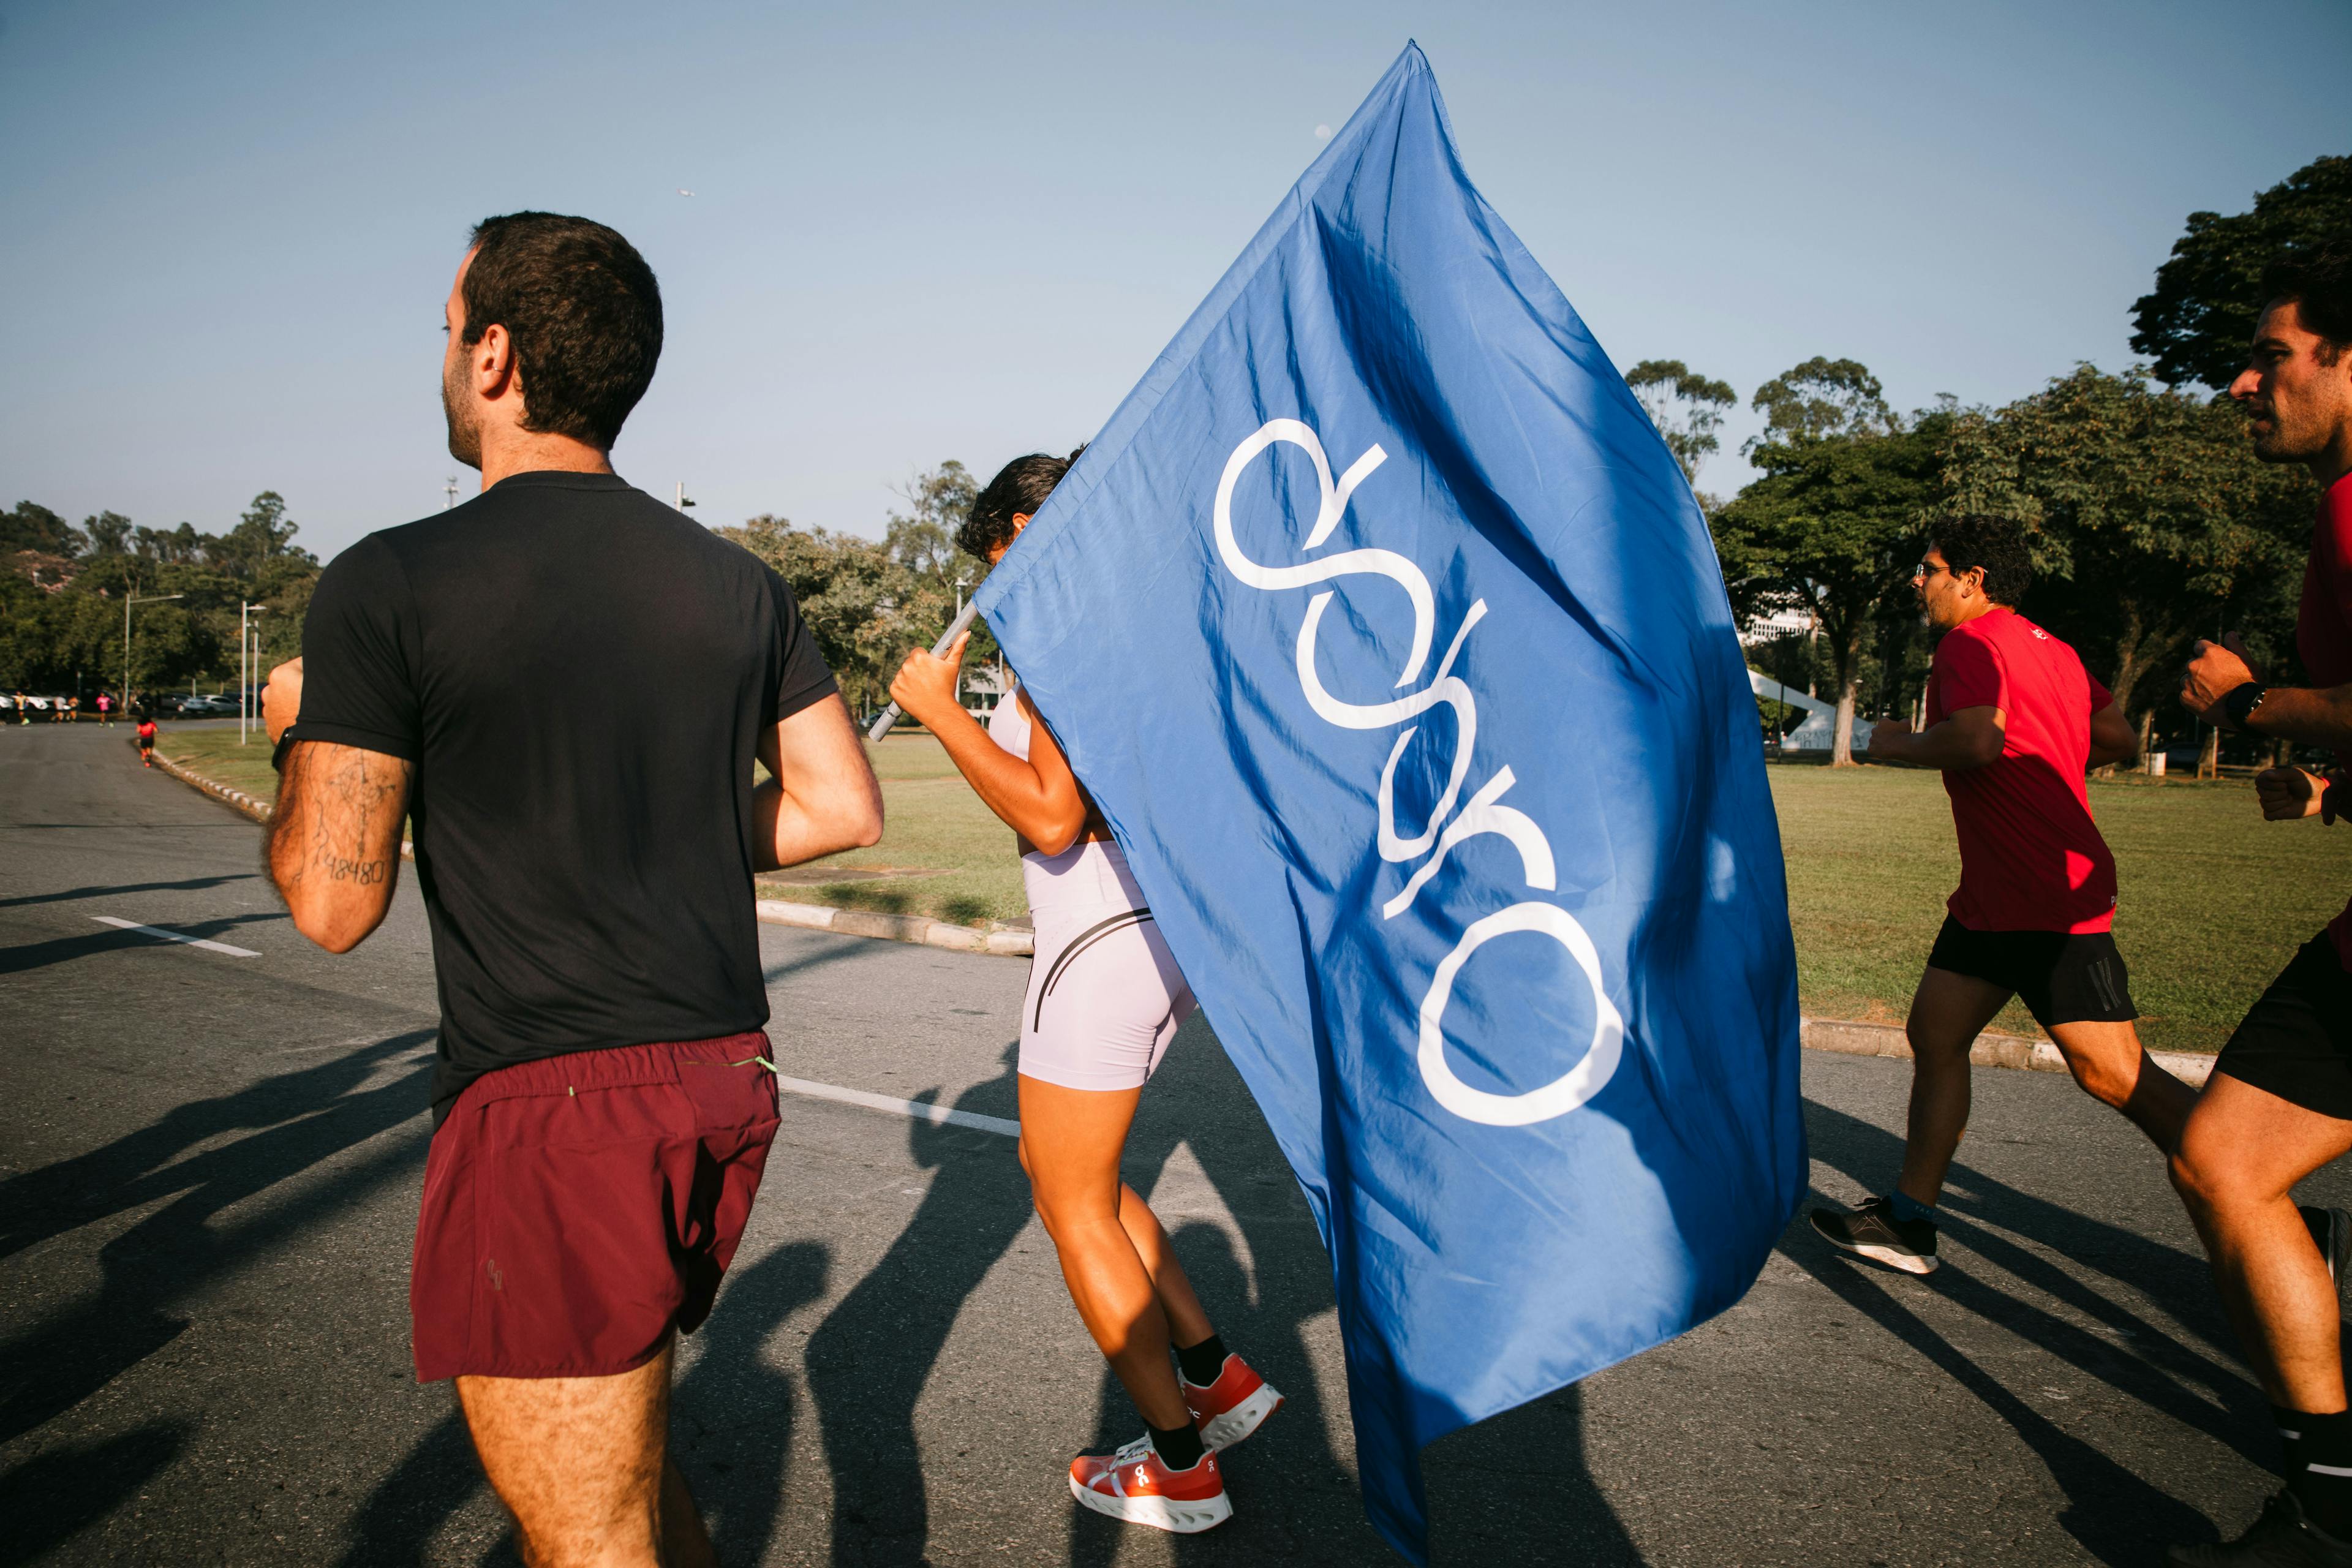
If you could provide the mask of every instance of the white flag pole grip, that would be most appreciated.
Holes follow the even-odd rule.
[[[968,599],[963,607],[932,647],[933,657],[944,657],[956,639],[969,627],[976,614],[976,603]],[[901,715],[899,705],[893,700],[877,718],[867,731],[867,740],[878,742],[887,734]]]

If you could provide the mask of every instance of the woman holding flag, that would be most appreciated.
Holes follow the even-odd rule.
[[[1252,1434],[1283,1400],[1219,1340],[1150,1208],[1119,1176],[1119,1162],[1141,1089],[1195,1001],[1156,928],[1118,845],[1023,690],[1000,702],[985,729],[960,706],[955,684],[969,633],[938,657],[919,648],[909,654],[890,689],[893,700],[936,736],[979,795],[1017,834],[1037,942],[1023,1014],[1019,1059],[1020,1156],[1076,1306],[1148,1426],[1148,1434],[1108,1455],[1080,1456],[1069,1468],[1069,1489],[1080,1502],[1108,1515],[1183,1533],[1210,1529],[1232,1512],[1214,1455]],[[1076,459],[1034,454],[1010,462],[977,497],[958,543],[994,566]]]

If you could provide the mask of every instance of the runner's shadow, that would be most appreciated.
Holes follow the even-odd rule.
[[[809,1338],[804,1364],[834,1486],[833,1562],[837,1564],[920,1563],[929,1541],[928,1497],[914,1423],[916,1407],[963,1304],[1030,1221],[1032,1206],[1013,1140],[992,1132],[915,1121],[908,1133],[913,1162],[936,1172],[910,1218],[882,1258],[852,1288]],[[1003,1073],[959,1095],[952,1109],[1008,1120],[1017,1119],[1016,1045],[1005,1048]]]
[[[1178,1560],[1196,1563],[1250,1563],[1295,1554],[1354,1563],[1398,1560],[1365,1519],[1351,1454],[1335,1450],[1330,1434],[1347,1429],[1346,1384],[1328,1322],[1315,1336],[1328,1364],[1318,1366],[1308,1327],[1336,1311],[1329,1260],[1303,1194],[1212,1029],[1197,1016],[1178,1037],[1141,1102],[1122,1172],[1159,1215],[1221,1337],[1285,1394],[1284,1409],[1223,1462],[1235,1512],[1230,1523],[1201,1535],[1172,1538]],[[1580,1395],[1571,1388],[1448,1437],[1427,1451],[1433,1561],[1638,1563],[1642,1560],[1582,1464]],[[1071,1562],[1086,1568],[1108,1568],[1131,1527],[1072,1505]],[[1104,1369],[1094,1448],[1108,1448],[1140,1435],[1141,1422],[1119,1384]],[[1507,1510],[1496,1501],[1493,1476],[1526,1476],[1531,1452],[1548,1456],[1546,1485],[1517,1489],[1526,1506]]]
[[[431,1034],[420,1032],[393,1037],[315,1066],[263,1080],[226,1096],[177,1108],[154,1125],[93,1152],[11,1179],[0,1187],[6,1249],[17,1250],[134,1208],[162,1205],[96,1249],[100,1284],[9,1331],[0,1349],[0,1443],[25,1435],[80,1404],[185,1331],[196,1300],[233,1273],[283,1253],[296,1237],[418,1170],[426,1138],[419,1110],[430,1061],[404,1062]],[[59,1517],[100,1519],[145,1480],[147,1471],[128,1464],[79,1467],[51,1487],[47,1507]],[[415,1124],[324,1177],[319,1164],[404,1123]],[[296,1193],[269,1202],[247,1203],[297,1177],[310,1178]],[[181,1158],[187,1150],[240,1131],[235,1140]]]
[[[750,1268],[730,1271],[708,1323],[688,1342],[700,1342],[695,1364],[679,1382],[672,1401],[671,1451],[696,1494],[723,1562],[763,1563],[777,1532],[788,1484],[795,1392],[786,1368],[797,1362],[798,1335],[786,1333],[786,1323],[801,1309],[823,1298],[829,1270],[830,1249],[815,1241],[782,1246]]]
[[[1922,1356],[1985,1404],[2040,1458],[2069,1500],[2058,1521],[2094,1558],[2115,1564],[2152,1562],[2169,1545],[2215,1538],[2206,1516],[2151,1485],[2088,1442],[2047,1418],[1897,1299],[1888,1287],[1895,1278],[1851,1260],[1829,1247],[1801,1218],[1782,1237],[1778,1249],[1851,1307]],[[2061,1296],[2129,1335],[2146,1361],[1952,1266],[1903,1288],[1937,1293],[2011,1331],[2080,1371],[2234,1449],[2258,1468],[2270,1468],[2275,1458],[2258,1438],[2268,1408],[2251,1382],[2180,1344],[2162,1329],[2007,1244],[1981,1253],[1990,1263],[2013,1258],[2032,1266],[2032,1281],[2056,1275],[2066,1289]],[[1903,1151],[1900,1138],[1809,1099],[1808,1127],[1812,1156],[1865,1184],[1895,1167]],[[2074,1215],[2038,1240],[2070,1256],[2091,1237],[2120,1249],[2176,1256],[2174,1250]],[[1974,1169],[1955,1163],[1951,1180],[1979,1194],[1979,1203],[2010,1219],[2011,1209],[2048,1208]],[[2204,1382],[2225,1409],[2182,1389],[2175,1376]],[[2143,1258],[2134,1271],[2148,1278],[2152,1260]],[[1983,1233],[1973,1226],[1964,1232],[1975,1247]],[[2176,1288],[2167,1300],[2198,1301]],[[1826,1201],[1818,1191],[1809,1194],[1807,1206]]]
[[[186,890],[205,889],[236,881],[256,879],[260,873],[249,872],[203,877],[175,881],[160,881],[109,886],[91,886],[47,893],[0,900],[0,908],[18,907],[156,890]]]
[[[20,973],[122,949],[179,945],[165,939],[122,928],[109,928],[87,934],[22,944],[0,950],[0,974]],[[173,927],[186,936],[209,940],[246,924],[285,921],[289,918],[282,910],[216,918]]]
[[[1986,1260],[2131,1342],[2129,1350],[1990,1284],[1977,1272],[1957,1267],[1937,1271],[1929,1288],[2168,1416],[2229,1445],[2259,1468],[2272,1464],[2267,1406],[2231,1351],[2231,1342],[2202,1259],[2092,1217],[2068,1211],[1956,1161],[1948,1180],[1945,1230]],[[1902,1140],[1857,1117],[1807,1100],[1812,1156],[1863,1184],[1897,1167]],[[2219,1353],[2205,1354],[2110,1294],[1999,1233],[2021,1234],[2074,1263],[2166,1304],[2169,1315]],[[2166,1180],[2151,1151],[2146,1180]],[[1809,1227],[1791,1235],[1816,1241]],[[1837,1257],[1823,1242],[1818,1257]]]

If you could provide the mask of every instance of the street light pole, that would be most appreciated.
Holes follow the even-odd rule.
[[[445,510],[454,507],[459,489],[458,480],[454,475],[446,479],[444,489],[446,496]]]
[[[253,675],[256,662],[254,641],[257,629],[251,626],[251,617],[265,612],[267,605],[249,603],[240,600],[240,635],[241,682],[239,704],[240,713],[240,746],[248,743],[250,699]]]
[[[124,640],[124,679],[122,688],[122,706],[126,714],[131,707],[130,699],[131,627],[131,609],[136,604],[184,598],[184,593],[173,595],[142,596],[127,595],[125,601]]]

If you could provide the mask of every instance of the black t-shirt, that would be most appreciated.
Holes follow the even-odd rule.
[[[769,1016],[754,913],[753,759],[759,732],[836,689],[787,585],[759,560],[612,475],[534,471],[508,478],[466,505],[366,538],[337,556],[320,577],[304,627],[305,685],[295,739],[361,747],[416,763],[410,807],[418,877],[433,934],[442,1023],[432,1096],[436,1124],[472,1079],[504,1065],[579,1050],[718,1037],[760,1027]]]

